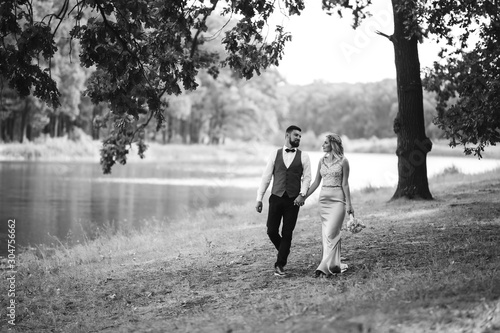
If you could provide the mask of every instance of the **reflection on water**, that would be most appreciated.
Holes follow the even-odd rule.
[[[148,185],[161,185],[199,187],[210,186],[221,187],[254,188],[256,185],[256,177],[237,177],[239,178],[230,177],[197,178],[173,179],[151,178],[108,178],[98,177],[93,180],[94,182],[111,183],[143,184]]]
[[[145,220],[153,218],[164,221],[188,214],[197,209],[216,206],[223,202],[239,204],[255,200],[255,181],[247,177],[237,179],[231,168],[220,164],[218,174],[200,164],[198,171],[192,168],[170,168],[166,165],[147,163],[132,164],[114,167],[112,175],[103,175],[99,165],[87,163],[53,163],[1,162],[0,167],[0,185],[2,189],[0,196],[0,220],[16,219],[16,239],[18,244],[55,243],[57,238],[65,241],[69,233],[76,240],[83,240],[84,232],[109,223],[138,226]],[[6,229],[0,232],[5,234]]]
[[[107,223],[138,226],[146,220],[155,219],[165,221],[187,215],[201,208],[213,207],[225,202],[238,205],[254,201],[264,165],[232,165],[212,163],[208,165],[201,162],[185,164],[132,163],[114,168],[112,175],[103,175],[99,164],[81,163],[15,162],[0,162],[0,214],[2,228],[0,234],[6,234],[6,223],[8,219],[16,219],[16,239],[19,244],[56,243],[55,237],[64,241],[70,233],[75,240],[81,240],[87,231]],[[397,156],[384,154],[347,154],[351,166],[350,183],[352,191],[369,186],[394,186],[397,182]],[[427,166],[429,178],[447,168],[453,166],[465,173],[481,172],[500,167],[500,160],[478,160],[474,158],[450,158],[429,156]],[[318,152],[310,152],[314,179],[318,161],[323,154]],[[7,247],[1,246],[0,255],[5,253]]]

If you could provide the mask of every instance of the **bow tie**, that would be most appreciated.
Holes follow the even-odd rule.
[[[292,152],[292,153],[296,151],[295,149],[285,149],[285,150],[287,153]]]

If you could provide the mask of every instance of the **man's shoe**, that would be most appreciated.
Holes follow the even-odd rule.
[[[279,276],[285,276],[286,274],[283,268],[284,267],[277,265],[279,266],[275,266],[275,271],[274,275]]]

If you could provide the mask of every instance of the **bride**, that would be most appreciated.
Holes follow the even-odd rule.
[[[322,223],[322,235],[323,253],[321,262],[315,272],[315,277],[326,277],[334,274],[343,272],[347,269],[347,265],[342,263],[340,258],[341,246],[340,232],[346,211],[349,214],[354,214],[351,201],[348,178],[349,176],[349,165],[348,161],[344,156],[342,141],[339,135],[335,134],[328,134],[322,146],[325,156],[320,159],[318,166],[316,178],[306,194],[306,198],[310,196],[318,187],[323,179],[319,200],[321,221]]]

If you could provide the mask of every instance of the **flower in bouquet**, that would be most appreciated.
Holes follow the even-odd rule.
[[[366,227],[362,222],[360,219],[354,217],[354,215],[350,214],[349,215],[349,220],[348,220],[346,225],[346,229],[352,233],[358,233],[362,231],[362,229]]]

